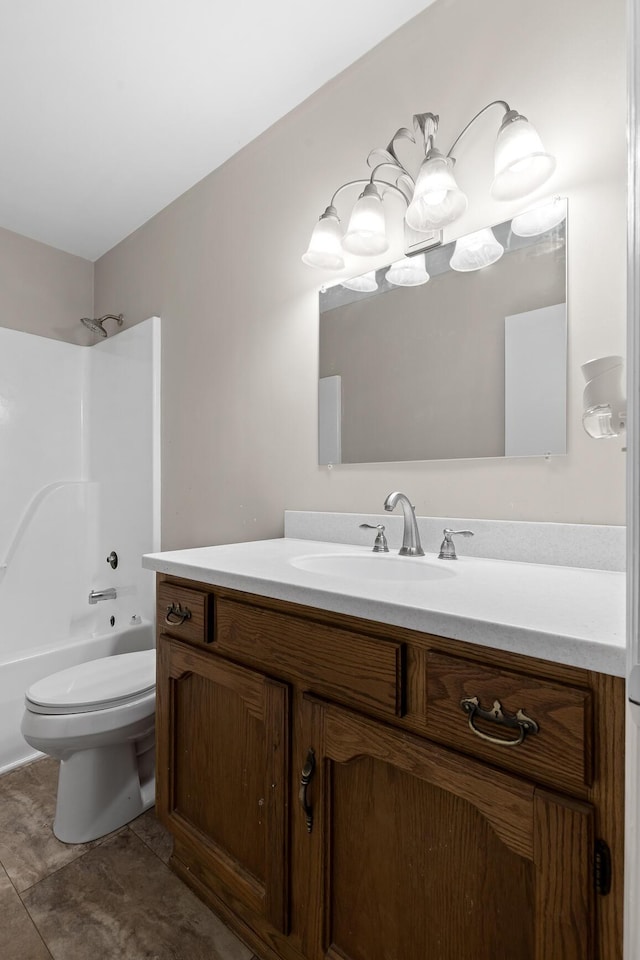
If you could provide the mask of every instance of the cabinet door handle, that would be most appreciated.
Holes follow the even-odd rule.
[[[313,778],[316,764],[314,748],[309,748],[305,762],[302,768],[301,773],[299,792],[299,800],[305,816],[306,827],[308,833],[312,833],[313,823],[313,810],[307,799],[307,787]]]
[[[173,602],[167,605],[167,610],[165,618],[165,623],[169,625],[180,625],[191,618],[192,614],[188,607],[181,607],[180,603]]]
[[[469,727],[473,733],[482,739],[496,745],[511,747],[522,744],[527,734],[536,734],[540,731],[538,724],[533,720],[525,715],[522,709],[518,710],[515,715],[509,715],[504,713],[500,702],[496,699],[491,710],[485,710],[480,707],[478,697],[461,699],[460,705],[463,711],[468,714]],[[473,723],[475,715],[484,720],[495,723],[508,729],[519,730],[519,735],[517,739],[505,739],[488,735],[480,731]]]

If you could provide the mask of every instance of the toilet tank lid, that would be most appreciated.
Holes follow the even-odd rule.
[[[154,649],[117,655],[84,662],[46,677],[32,684],[26,692],[26,699],[35,705],[55,707],[65,707],[70,713],[76,708],[104,705],[122,700],[130,700],[154,689],[156,674],[156,653]]]

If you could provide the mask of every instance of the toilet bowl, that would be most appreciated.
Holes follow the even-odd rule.
[[[32,747],[60,761],[57,801],[53,830],[56,837],[66,843],[81,843],[96,839],[124,825],[153,805],[155,788],[155,650],[145,650],[85,662],[40,680],[30,686],[25,695],[25,710],[21,726],[22,735]]]

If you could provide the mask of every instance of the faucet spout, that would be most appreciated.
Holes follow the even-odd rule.
[[[402,508],[404,516],[404,522],[403,541],[402,546],[399,552],[400,556],[424,556],[424,551],[421,545],[419,533],[414,508],[407,496],[403,493],[397,491],[391,493],[386,499],[384,505],[384,509],[389,512],[393,511],[399,502]]]
[[[103,590],[91,590],[88,600],[89,604],[97,604],[99,601],[116,599],[117,595],[115,588],[107,588]]]

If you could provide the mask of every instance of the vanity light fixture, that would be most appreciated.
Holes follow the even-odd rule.
[[[329,205],[314,228],[308,249],[302,258],[303,262],[310,266],[331,270],[340,270],[344,268],[345,264],[342,248],[342,233],[336,207]]]
[[[352,211],[347,230],[342,241],[343,248],[349,252],[358,256],[375,256],[388,250],[389,244],[386,233],[386,225],[382,197],[374,183],[370,182],[365,186]]]
[[[582,422],[585,430],[589,436],[595,439],[606,439],[618,437],[625,430],[626,416],[626,402],[622,385],[623,358],[619,356],[607,356],[592,360],[582,365],[581,369],[587,382],[583,396],[583,411]]]
[[[491,195],[496,200],[514,200],[526,195],[548,180],[555,170],[556,162],[553,156],[545,152],[542,142],[536,130],[525,117],[512,110],[508,110],[504,118],[497,137],[494,159],[494,180],[491,187]]]
[[[374,270],[351,279],[342,281],[341,285],[353,291],[360,292],[373,292],[379,289]]]
[[[498,261],[504,255],[504,247],[497,240],[491,228],[484,228],[480,230],[462,237],[456,241],[453,255],[450,260],[450,266],[453,270],[461,272],[469,272],[482,269]]]
[[[390,284],[398,286],[416,286],[424,284],[429,281],[430,277],[426,269],[425,260],[425,255],[420,253],[409,257],[405,257],[393,263],[386,272],[385,277]]]
[[[380,255],[389,248],[383,204],[387,194],[399,195],[405,205],[405,250],[424,249],[442,242],[437,232],[454,221],[467,209],[467,199],[456,182],[454,175],[455,158],[453,152],[460,140],[476,120],[492,107],[499,106],[504,112],[495,147],[494,174],[491,195],[498,200],[511,200],[526,196],[547,181],[555,169],[555,159],[545,151],[539,136],[526,118],[500,99],[486,105],[466,124],[445,155],[434,146],[440,118],[432,113],[415,114],[413,118],[413,132],[406,127],[399,128],[386,148],[372,150],[366,161],[372,172],[368,178],[349,181],[339,186],[315,227],[307,250],[301,259],[308,265],[327,270],[342,270],[345,265],[343,250],[360,257]],[[361,192],[353,209],[346,232],[343,237],[335,203],[341,192],[360,186]],[[423,158],[415,178],[397,155],[397,143],[402,139],[418,145]]]
[[[454,162],[453,158],[443,156],[436,148],[430,147],[418,173],[412,199],[408,206],[405,218],[408,225],[418,233],[441,228],[451,223],[464,213],[467,207],[467,197],[459,188],[453,175]]]
[[[514,217],[511,222],[511,232],[520,237],[529,237],[541,235],[563,222],[567,214],[567,199],[556,196],[551,201],[547,201]]]

